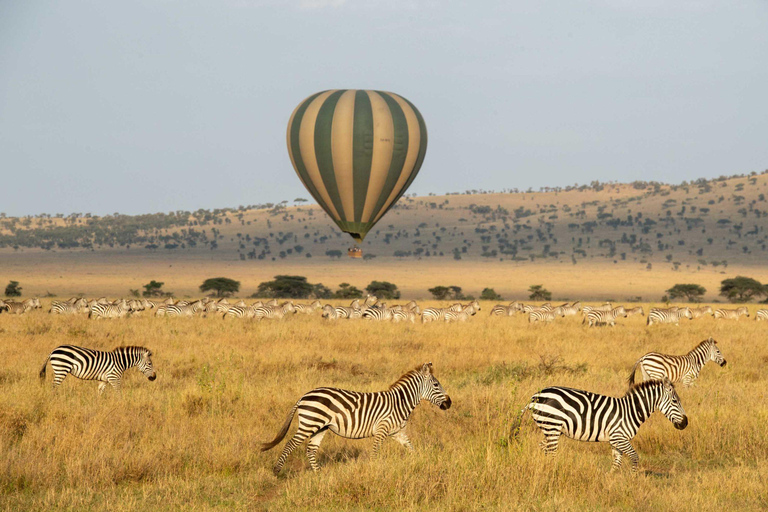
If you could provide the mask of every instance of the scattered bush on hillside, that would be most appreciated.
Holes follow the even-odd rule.
[[[428,292],[433,296],[435,300],[464,300],[466,299],[462,292],[462,288],[457,286],[436,286],[436,287],[428,289]]]
[[[504,300],[500,295],[496,293],[494,289],[490,288],[484,288],[480,296],[480,300],[496,301]]]
[[[363,294],[362,291],[348,283],[341,283],[338,290],[333,294],[334,298],[343,299],[349,299],[362,298]]]
[[[331,294],[329,289],[320,283],[316,284],[308,283],[307,278],[303,276],[281,275],[275,275],[273,281],[263,282],[258,285],[255,296],[267,298],[288,298],[293,299],[316,298],[329,298]]]
[[[158,282],[152,279],[149,283],[143,286],[145,290],[141,293],[145,297],[156,297],[171,296],[173,293],[168,293],[162,290],[162,286],[164,285],[164,282]]]

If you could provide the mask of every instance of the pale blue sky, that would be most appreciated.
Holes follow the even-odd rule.
[[[294,174],[285,147],[285,128],[292,109],[310,93],[329,88],[368,88],[395,91],[412,101],[425,117],[430,139],[424,167],[409,191],[420,193],[565,185],[600,180],[678,181],[768,169],[768,1],[500,1],[496,2],[317,0],[290,1],[100,0],[9,0],[0,2],[0,210],[10,215],[62,212],[135,213],[234,206],[309,197]]]

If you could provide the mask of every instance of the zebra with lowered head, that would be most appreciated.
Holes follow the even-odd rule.
[[[647,317],[646,325],[650,326],[654,324],[670,323],[679,326],[679,321],[683,318],[693,319],[690,307],[680,308],[673,307],[668,309],[656,308],[651,309]]]
[[[644,355],[634,365],[628,380],[630,385],[634,384],[636,369],[640,368],[643,380],[668,378],[673,383],[682,382],[685,387],[692,386],[704,365],[711,360],[724,367],[727,363],[717,345],[716,339],[710,338],[701,342],[687,354],[679,356],[667,355],[653,352]]]
[[[267,451],[281,442],[288,432],[294,415],[298,414],[298,430],[286,444],[273,469],[275,475],[279,473],[291,452],[309,438],[306,450],[311,468],[315,471],[319,470],[316,454],[324,436],[329,431],[346,438],[355,439],[374,437],[373,454],[377,455],[384,438],[391,437],[407,448],[413,450],[412,444],[406,433],[407,422],[412,412],[421,400],[427,400],[445,411],[451,407],[451,400],[433,374],[432,362],[404,374],[386,391],[365,393],[325,387],[317,388],[304,394],[292,408],[274,440],[262,445],[262,451]]]
[[[714,315],[714,319],[729,319],[738,321],[741,316],[749,317],[749,311],[747,307],[743,306],[734,310],[726,309],[719,309],[715,310]]]
[[[83,380],[95,380],[100,382],[98,390],[101,394],[109,383],[116,391],[120,390],[122,376],[126,370],[135,366],[151,381],[155,381],[156,375],[151,358],[152,352],[145,347],[133,346],[118,347],[110,352],[100,351],[69,345],[62,345],[53,350],[46,360],[39,374],[40,380],[45,380],[47,364],[49,360],[54,373],[53,384],[54,389],[59,386],[68,374]]]
[[[623,455],[630,459],[632,472],[637,471],[638,456],[630,442],[642,424],[654,411],[659,410],[680,430],[686,428],[688,419],[672,382],[666,378],[662,380],[651,380],[632,386],[623,397],[617,398],[564,387],[548,387],[533,395],[529,404],[524,407],[512,427],[511,437],[517,437],[524,414],[530,409],[535,423],[543,431],[545,439],[541,446],[548,455],[556,454],[561,434],[582,441],[609,442],[612,448],[613,459],[612,470],[620,469]]]

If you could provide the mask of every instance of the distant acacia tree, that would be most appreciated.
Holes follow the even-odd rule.
[[[362,291],[348,283],[341,283],[338,290],[334,294],[335,298],[343,299],[347,299],[362,298],[363,294]]]
[[[302,276],[280,275],[276,275],[273,281],[263,282],[259,284],[255,296],[261,297],[278,298],[328,298],[331,291],[320,283],[316,284],[308,283],[306,277]]]
[[[706,288],[697,284],[676,284],[671,288],[665,291],[672,300],[681,298],[685,298],[687,302],[699,302],[706,293]]]
[[[484,288],[480,296],[480,300],[499,301],[504,299],[500,295],[496,293],[494,289],[490,288]]]
[[[735,302],[739,303],[748,302],[757,297],[768,295],[768,291],[765,286],[758,281],[752,278],[742,276],[738,276],[734,278],[726,279],[721,282],[720,295],[725,297],[731,302]]]
[[[542,287],[544,285],[531,285],[528,290],[530,294],[528,299],[536,301],[551,300],[552,296],[551,292]]]
[[[18,297],[22,295],[21,291],[22,287],[19,286],[19,282],[11,280],[5,289],[5,296],[10,297]]]
[[[161,297],[167,295],[172,295],[169,293],[167,293],[162,290],[162,286],[164,285],[164,282],[158,282],[153,280],[147,284],[143,286],[145,290],[141,293],[145,297]]]
[[[201,292],[216,291],[216,297],[226,297],[234,294],[238,292],[240,288],[240,282],[229,278],[221,277],[211,278],[205,280],[199,288]]]
[[[372,281],[365,289],[368,293],[382,299],[400,299],[400,294],[397,285],[386,281]]]
[[[335,258],[339,259],[342,255],[342,251],[338,250],[327,250],[325,254],[331,258],[331,259]]]
[[[451,286],[438,286],[428,289],[428,292],[433,295],[435,300],[464,300],[465,298],[462,292],[462,288],[458,286],[453,285]]]

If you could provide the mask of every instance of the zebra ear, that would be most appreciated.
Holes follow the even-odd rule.
[[[432,374],[432,363],[430,362],[426,362],[422,367],[421,372],[426,375]]]

